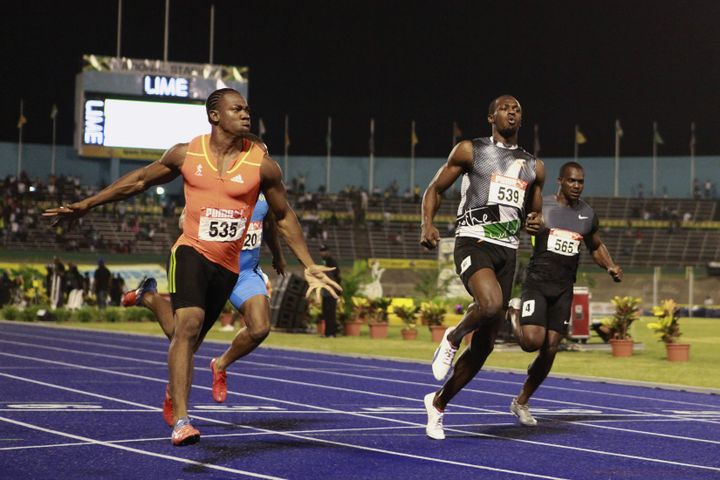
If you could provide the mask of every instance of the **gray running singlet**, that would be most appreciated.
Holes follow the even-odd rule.
[[[528,269],[528,279],[533,280],[552,281],[561,284],[574,283],[579,261],[580,247],[581,242],[588,242],[591,235],[598,231],[599,221],[593,209],[584,200],[579,200],[577,206],[560,205],[554,195],[543,197],[543,213],[545,229],[533,238],[533,253]]]
[[[522,225],[524,216],[524,206],[536,176],[536,158],[518,146],[507,147],[497,143],[490,136],[472,140],[473,150],[473,165],[471,170],[463,175],[461,187],[461,199],[458,209],[456,223],[456,237],[473,237],[517,250],[519,243],[517,234]]]

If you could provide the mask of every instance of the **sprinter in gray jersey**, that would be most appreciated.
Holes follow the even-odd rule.
[[[592,208],[580,198],[584,185],[584,172],[582,166],[574,161],[561,166],[558,182],[560,187],[557,195],[544,197],[542,210],[545,225],[539,233],[533,237],[533,253],[524,285],[521,299],[512,299],[509,314],[520,346],[527,352],[540,351],[528,370],[528,376],[519,394],[511,403],[510,411],[517,416],[522,425],[534,427],[537,423],[529,411],[528,400],[548,375],[554,361],[558,346],[568,327],[571,316],[571,307],[581,244],[585,244],[595,262],[602,267],[618,282],[622,280],[622,269],[614,263],[598,232],[599,221]]]
[[[430,438],[441,440],[445,438],[442,424],[444,407],[478,372],[491,352],[510,297],[518,247],[518,232],[524,223],[528,233],[535,234],[540,230],[544,173],[543,163],[517,146],[517,137],[522,119],[522,108],[513,96],[505,95],[490,102],[487,119],[492,128],[492,137],[460,142],[450,154],[447,163],[440,168],[423,195],[421,244],[428,249],[436,248],[440,234],[433,224],[433,219],[438,209],[442,193],[462,175],[461,198],[456,221],[455,263],[457,272],[474,300],[457,327],[448,329],[435,354],[432,365],[433,374],[438,381],[444,379],[452,367],[452,362],[463,337],[469,333],[474,332],[471,344],[458,359],[452,375],[439,392],[428,393],[424,399],[428,417],[426,432]]]

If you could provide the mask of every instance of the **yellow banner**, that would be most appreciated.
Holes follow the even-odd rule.
[[[167,285],[167,276],[164,268],[157,264],[113,264],[106,264],[112,275],[120,274],[124,281],[127,290],[135,289],[144,277],[154,277],[157,281],[158,291],[165,294],[168,290]],[[47,275],[47,263],[0,263],[0,270],[17,270],[23,267],[28,267],[39,271],[43,275]],[[76,264],[81,275],[88,271],[91,279],[97,267],[97,264]],[[64,263],[66,267],[68,263]]]
[[[377,258],[368,258],[368,264],[378,261],[380,268],[393,269],[434,269],[438,268],[437,262],[436,260],[416,259],[399,259]]]

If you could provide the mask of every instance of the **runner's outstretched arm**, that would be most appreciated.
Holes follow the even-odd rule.
[[[342,288],[324,273],[334,269],[315,264],[308,250],[299,221],[294,211],[288,202],[286,190],[282,181],[282,173],[278,164],[266,154],[261,165],[261,188],[264,193],[269,206],[277,221],[278,231],[298,259],[305,267],[305,278],[309,284],[307,295],[315,293],[319,302],[320,290],[327,290],[333,297],[338,298],[337,292],[341,292]]]
[[[615,282],[622,282],[623,273],[622,268],[614,263],[607,248],[600,238],[598,231],[597,230],[591,234],[589,239],[586,244],[591,253],[592,257],[596,264],[606,269],[606,270]]]
[[[104,189],[94,195],[74,203],[56,208],[47,209],[42,215],[46,217],[53,217],[52,224],[54,225],[64,220],[71,222],[87,214],[90,209],[97,206],[126,199],[150,188],[155,185],[168,183],[179,176],[187,150],[187,144],[178,144],[166,151],[160,159],[144,167],[131,171]]]

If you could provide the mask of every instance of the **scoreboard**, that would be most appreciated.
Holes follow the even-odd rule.
[[[153,60],[83,55],[83,71],[76,76],[75,126],[75,146],[81,156],[94,157],[142,159],[152,160],[158,158],[162,152],[176,143],[187,142],[197,135],[208,133],[210,129],[204,105],[206,99],[213,90],[226,87],[234,88],[247,98],[248,92],[247,68],[230,66],[168,62]]]

